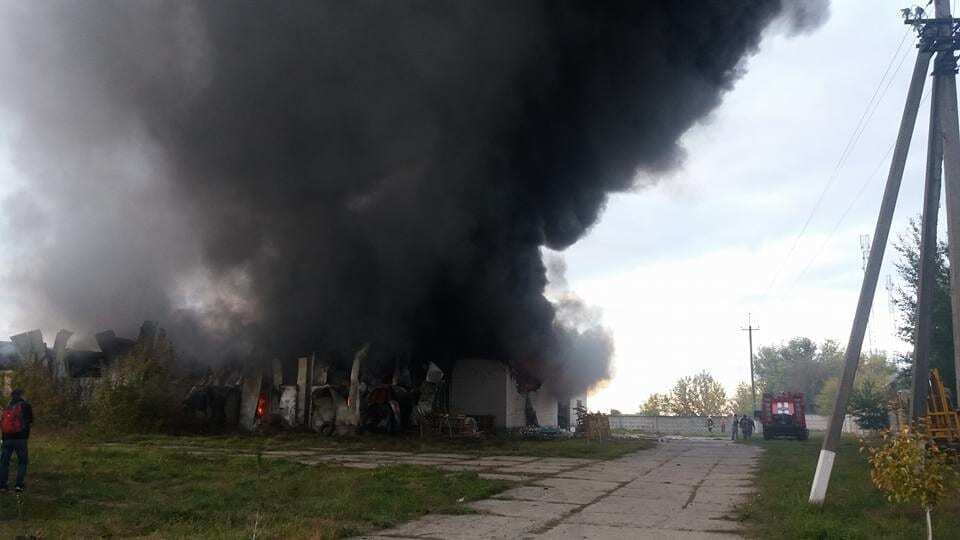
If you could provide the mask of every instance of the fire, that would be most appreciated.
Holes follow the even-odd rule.
[[[267,394],[261,393],[258,400],[256,408],[256,417],[263,417],[266,412],[267,408]]]

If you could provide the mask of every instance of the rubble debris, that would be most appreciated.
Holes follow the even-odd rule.
[[[421,419],[429,416],[433,411],[433,407],[439,387],[443,380],[443,373],[437,365],[430,361],[425,379],[420,388],[420,394],[413,418],[415,424],[419,424]]]
[[[285,427],[292,427],[296,426],[297,407],[298,399],[298,387],[290,385],[285,385],[278,388],[279,393],[278,406],[278,412]]]
[[[477,422],[473,417],[461,414],[438,413],[432,412],[420,418],[419,426],[421,436],[443,436],[451,438],[459,438],[464,437],[471,438],[480,436],[481,432],[479,431]]]
[[[298,358],[297,385],[298,391],[296,421],[298,425],[302,425],[306,423],[308,388],[309,364],[309,358],[305,357]]]
[[[329,385],[324,385],[313,388],[311,400],[312,404],[311,421],[310,428],[314,431],[324,435],[333,435],[336,430],[336,422],[337,412],[342,409],[346,410],[346,398],[339,395],[335,388]]]
[[[198,384],[191,388],[184,402],[184,407],[191,413],[194,420],[202,426],[221,429],[230,426],[237,426],[239,421],[240,403],[240,390],[236,385]]]
[[[282,366],[281,362],[279,358],[273,358],[272,363],[272,381],[274,390],[280,392],[283,385],[284,381]]]
[[[54,362],[53,369],[55,377],[60,380],[66,379],[69,375],[67,361],[67,344],[73,334],[70,330],[60,329],[57,334],[54,347]]]
[[[569,431],[563,430],[559,428],[550,426],[527,426],[518,428],[517,433],[521,438],[535,440],[555,440],[572,436]]]
[[[356,426],[360,425],[360,409],[361,405],[360,398],[360,372],[362,364],[369,352],[370,344],[368,343],[363,346],[355,355],[351,371],[349,392],[347,400],[347,410],[348,414],[341,420],[338,414],[338,424],[346,426]]]
[[[32,362],[42,360],[47,356],[47,348],[44,342],[41,330],[37,329],[12,336],[11,340],[16,348],[22,360],[26,362]]]
[[[252,432],[256,428],[258,419],[257,412],[261,391],[261,386],[262,376],[258,369],[255,373],[244,376],[241,391],[239,423],[241,428]]]
[[[108,330],[98,333],[94,336],[107,364],[111,364],[131,351],[136,342],[130,339],[122,338],[117,337],[113,330]]]

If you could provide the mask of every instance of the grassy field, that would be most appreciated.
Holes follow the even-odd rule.
[[[322,437],[315,434],[291,432],[280,432],[272,435],[169,436],[130,436],[118,438],[113,441],[149,447],[170,445],[227,448],[254,450],[258,449],[285,450],[323,448],[335,452],[388,451],[459,453],[479,456],[490,455],[520,455],[544,457],[611,459],[633,452],[654,446],[654,441],[646,439],[614,439],[602,442],[598,442],[581,439],[567,439],[552,441],[526,440],[504,437],[491,437],[473,440],[465,439],[423,438],[410,436],[400,437],[370,434],[353,437]]]
[[[84,433],[38,433],[30,439],[31,460],[27,496],[20,516],[13,494],[0,498],[0,538],[27,537],[59,538],[63,537],[248,538],[254,535],[265,538],[340,538],[387,527],[430,513],[467,513],[464,502],[486,498],[511,486],[509,482],[482,479],[472,472],[447,472],[425,467],[397,466],[368,470],[325,465],[303,465],[280,459],[259,459],[249,451],[320,448],[336,452],[383,450],[422,452],[454,452],[477,455],[526,455],[607,459],[652,446],[650,441],[632,440],[597,443],[582,440],[532,441],[496,438],[477,441],[440,440],[370,436],[331,439],[308,434],[282,433],[271,436],[141,436],[116,439],[120,446],[102,446],[105,441]],[[245,450],[244,455],[192,455],[172,446]]]
[[[822,439],[812,439],[805,442],[789,441],[753,441],[765,449],[756,479],[758,494],[751,502],[740,509],[741,519],[745,520],[753,536],[761,538],[847,539],[901,538],[917,539],[926,537],[924,514],[916,507],[891,504],[870,482],[868,461],[859,452],[859,445],[855,439],[844,440],[838,453],[825,503],[822,507],[812,507],[806,503]],[[954,493],[933,514],[934,538],[957,538],[960,530],[960,498]]]
[[[59,441],[44,436],[31,438],[31,466],[22,517],[18,517],[16,498],[11,494],[0,499],[0,538],[30,535],[48,538],[107,537],[208,538],[248,538],[254,535],[265,538],[338,538],[390,526],[429,513],[454,513],[467,511],[459,502],[484,498],[507,488],[508,482],[481,479],[474,473],[450,473],[423,467],[401,466],[367,470],[330,466],[305,466],[281,460],[245,456],[199,457],[180,452],[146,447],[127,449],[90,447],[78,440]]]

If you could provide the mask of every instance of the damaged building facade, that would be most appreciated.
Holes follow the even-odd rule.
[[[56,335],[53,347],[47,345],[41,330],[37,329],[11,336],[10,341],[0,341],[0,389],[6,397],[11,393],[14,369],[23,363],[39,365],[49,370],[56,379],[71,382],[70,388],[76,393],[77,399],[85,400],[91,396],[94,385],[103,376],[105,369],[119,359],[129,355],[138,344],[147,354],[163,335],[163,331],[155,321],[145,321],[141,326],[137,339],[119,338],[114,331],[109,330],[98,333],[94,336],[100,350],[87,350],[68,348],[73,332],[61,328]]]
[[[239,424],[243,429],[253,430],[265,424],[308,429],[325,435],[353,433],[359,429],[391,433],[412,430],[465,435],[506,431],[535,426],[572,430],[576,423],[576,409],[586,407],[586,396],[565,400],[546,384],[540,383],[526,389],[505,363],[483,359],[463,359],[454,363],[445,374],[435,363],[429,363],[422,380],[415,380],[407,367],[395,366],[389,380],[376,381],[377,377],[365,376],[364,363],[367,359],[369,346],[365,346],[355,356],[348,374],[319,355],[299,358],[297,362],[296,381],[288,384],[280,360],[274,360],[272,367],[244,377],[240,402],[241,410]]]
[[[447,366],[446,372],[431,361],[413,370],[410,362],[395,361],[391,366],[370,361],[370,344],[359,348],[348,362],[337,362],[329,355],[315,353],[285,362],[281,358],[204,368],[184,375],[191,381],[182,405],[195,425],[212,430],[237,428],[248,431],[263,429],[295,429],[312,431],[324,435],[351,434],[366,431],[389,433],[411,432],[469,436],[532,427],[571,429],[575,424],[577,406],[585,406],[585,398],[563,399],[548,385],[526,378],[523,383],[506,363],[483,359],[462,359]],[[155,321],[145,321],[135,339],[124,338],[109,330],[95,334],[99,351],[68,348],[73,332],[59,330],[53,348],[47,345],[39,329],[12,336],[11,342],[0,342],[0,383],[8,396],[14,367],[20,363],[40,363],[59,379],[70,381],[79,399],[87,399],[110,366],[136,349],[148,352],[164,333]]]

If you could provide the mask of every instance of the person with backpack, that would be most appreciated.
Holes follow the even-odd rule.
[[[0,431],[2,431],[2,445],[0,445],[0,493],[8,490],[9,467],[12,454],[16,453],[18,465],[15,488],[18,493],[23,491],[28,462],[28,448],[27,443],[33,419],[33,413],[31,405],[23,399],[23,390],[16,389],[11,392],[11,401],[3,410],[0,420]]]

